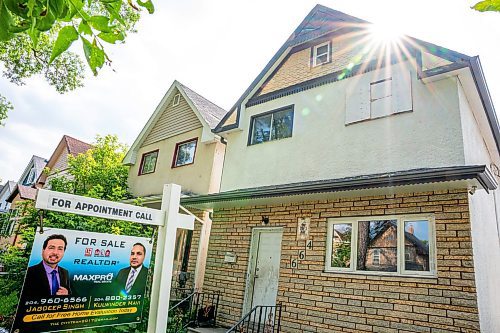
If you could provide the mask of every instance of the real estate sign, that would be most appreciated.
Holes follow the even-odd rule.
[[[76,214],[90,216],[100,217],[110,219],[134,222],[145,224],[159,225],[163,225],[164,221],[164,213],[160,210],[116,202],[80,196],[64,193],[40,189],[37,195],[36,208]]]
[[[145,238],[69,230],[45,228],[43,233],[37,231],[12,332],[18,333],[31,332],[47,332],[140,322],[144,303],[144,295],[151,259],[152,246],[149,239]]]

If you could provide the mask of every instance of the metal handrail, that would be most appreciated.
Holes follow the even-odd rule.
[[[281,326],[281,315],[282,305],[280,303],[274,306],[264,306],[258,305],[251,309],[242,319],[225,332],[230,333],[234,332],[239,333],[253,333],[251,332],[260,333],[280,332]]]
[[[219,292],[213,293],[206,293],[195,290],[186,297],[169,308],[169,323],[167,332],[185,332],[185,329],[189,326],[198,325],[215,326],[220,294]]]
[[[169,308],[169,312],[179,307],[180,305],[188,300],[194,296],[197,292],[198,291],[195,291],[193,292],[183,299],[181,300],[173,306]]]

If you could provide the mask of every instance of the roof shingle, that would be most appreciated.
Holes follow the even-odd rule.
[[[227,112],[227,111],[216,105],[202,96],[192,90],[183,84],[179,83],[189,99],[191,100],[201,115],[208,124],[212,130],[214,129]]]

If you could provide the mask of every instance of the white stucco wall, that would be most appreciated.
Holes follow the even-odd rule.
[[[483,137],[481,134],[479,125],[475,118],[462,86],[459,81],[458,87],[458,93],[461,117],[463,140],[465,163],[469,165],[485,165],[490,166],[491,156]]]
[[[500,332],[500,256],[500,243],[496,210],[500,208],[498,202],[500,199],[499,189],[493,193],[487,194],[485,190],[479,190],[473,195],[469,195],[470,216],[472,233],[472,240],[474,259],[475,279],[476,283],[478,303],[481,332],[488,333],[496,333]]]
[[[345,125],[346,99],[346,88],[356,77],[325,85],[248,108],[242,115],[242,131],[228,134],[228,143],[221,187],[222,191],[268,185],[336,178],[411,169],[460,165],[464,164],[462,133],[456,77],[425,84],[416,79],[416,74],[412,72],[413,111],[381,118]],[[247,144],[251,116],[293,104],[295,109],[294,116],[293,134],[290,138],[249,146]]]

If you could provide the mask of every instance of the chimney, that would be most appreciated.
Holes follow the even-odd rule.
[[[413,224],[410,224],[408,230],[409,233],[413,235],[414,233],[414,229]]]

